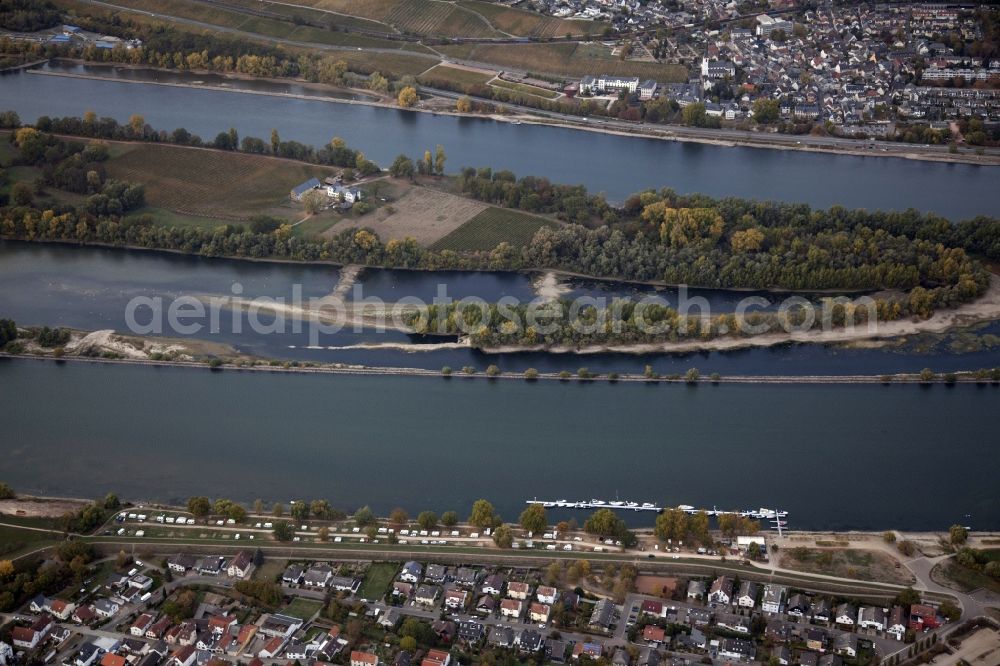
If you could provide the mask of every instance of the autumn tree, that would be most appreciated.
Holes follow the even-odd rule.
[[[654,532],[655,536],[661,541],[674,540],[680,541],[686,538],[690,528],[689,523],[689,516],[681,509],[674,508],[666,510],[657,516],[655,523]]]
[[[272,128],[270,135],[271,152],[276,155],[278,154],[280,145],[280,137],[277,129]]]
[[[503,524],[496,528],[493,537],[495,544],[500,548],[506,549],[511,547],[513,543],[513,533],[509,525]]]
[[[437,514],[431,511],[422,511],[417,517],[417,522],[420,527],[425,530],[431,530],[438,524],[438,518]]]
[[[548,524],[545,509],[542,504],[536,503],[531,504],[521,513],[519,522],[522,528],[530,532],[541,533],[547,528]]]
[[[187,508],[190,513],[196,517],[200,518],[208,515],[212,508],[212,505],[208,498],[203,496],[196,496],[188,499],[187,504]]]
[[[454,511],[447,511],[442,514],[441,519],[442,524],[448,527],[455,527],[458,523],[458,514]]]
[[[758,228],[751,228],[734,232],[730,239],[730,244],[734,252],[743,253],[760,251],[764,240],[764,234]]]
[[[409,517],[405,509],[398,507],[389,512],[389,522],[396,527],[403,527],[408,523]]]
[[[379,72],[376,71],[371,74],[369,78],[368,85],[369,89],[377,92],[384,93],[388,91],[389,85],[388,79]]]
[[[301,199],[305,212],[310,215],[316,214],[322,210],[326,204],[328,199],[324,192],[314,189],[302,195]]]
[[[416,89],[411,86],[406,86],[398,93],[397,101],[399,106],[405,108],[411,108],[417,103],[418,97]]]
[[[466,96],[461,96],[456,102],[456,110],[460,113],[468,113],[472,111],[473,107],[472,101],[470,97]]]
[[[434,170],[437,175],[443,175],[444,173],[446,159],[446,155],[442,145],[438,144],[435,149],[434,166]]]
[[[493,526],[498,518],[493,505],[488,501],[484,499],[479,499],[474,502],[468,522],[472,525],[479,528],[485,528]]]

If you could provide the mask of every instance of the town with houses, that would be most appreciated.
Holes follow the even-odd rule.
[[[917,641],[929,646],[941,630],[954,629],[956,617],[939,603],[908,589],[889,603],[875,603],[773,583],[742,568],[731,574],[679,576],[642,571],[642,561],[618,566],[586,559],[516,565],[437,554],[424,559],[400,561],[275,557],[248,543],[247,548],[226,554],[175,553],[130,555],[123,551],[99,564],[83,585],[53,596],[37,595],[8,617],[0,633],[0,665],[47,663],[68,666],[245,666],[348,664],[352,666],[452,666],[485,662],[486,653],[533,663],[598,663],[619,666],[760,663],[820,666],[899,663]],[[768,553],[768,536],[721,539],[718,551],[698,550],[745,564]],[[375,531],[379,539],[400,545],[421,532],[384,526]],[[343,527],[334,542],[371,540],[357,527]],[[542,539],[565,540],[573,549],[584,550],[580,537],[552,533]],[[472,538],[468,526],[458,526],[452,539]],[[607,586],[614,579],[628,583],[609,592]],[[194,519],[171,516],[173,524],[186,524]],[[220,521],[227,530],[249,530]]]
[[[706,117],[738,123],[755,120],[780,121],[804,133],[816,126],[841,136],[901,138],[915,125],[949,135],[958,120],[978,121],[972,132],[995,129],[1000,118],[1000,58],[969,54],[966,45],[980,43],[984,36],[977,5],[901,3],[873,4],[822,4],[809,9],[797,9],[794,3],[779,6],[778,10],[741,17],[732,3],[699,0],[689,3],[634,2],[604,3],[594,0],[591,4],[612,17],[629,16],[618,28],[635,33],[631,54],[658,54],[660,61],[688,64],[691,78],[685,83],[670,83],[593,73],[570,87],[567,94],[623,96],[634,105],[662,98],[683,107],[704,103]],[[777,117],[768,117],[755,102],[767,100],[777,103]],[[942,142],[923,131],[906,137],[909,142]],[[985,137],[978,135],[964,138],[969,145],[982,144]],[[677,3],[687,10],[678,18]]]

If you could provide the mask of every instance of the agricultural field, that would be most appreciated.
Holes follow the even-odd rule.
[[[396,200],[361,219],[362,224],[373,229],[383,241],[411,237],[422,245],[428,246],[455,231],[486,208],[487,204],[444,192],[423,187],[409,186],[403,189]]]
[[[517,247],[527,244],[538,230],[544,227],[555,227],[556,223],[544,218],[514,210],[492,207],[488,207],[461,226],[431,245],[431,249],[438,250],[450,249],[455,251],[478,250],[491,250],[503,241]]]
[[[391,562],[373,562],[368,568],[358,593],[361,598],[371,600],[380,600],[384,597],[400,567],[399,563]]]
[[[600,44],[580,44],[568,42],[556,43],[499,45],[495,44],[471,44],[440,46],[439,50],[447,56],[493,64],[499,67],[530,72],[577,78],[587,75],[605,74],[627,76],[636,76],[642,79],[654,79],[662,83],[687,81],[687,70],[684,66],[638,61],[622,61],[612,56],[609,48]]]
[[[263,10],[286,17],[291,20],[301,19],[313,23],[319,23],[334,27],[364,30],[389,34],[394,32],[391,27],[384,23],[339,13],[306,7],[273,2],[269,0],[227,0],[228,4],[240,6],[248,9]]]
[[[455,86],[466,89],[472,86],[485,84],[494,78],[495,74],[469,68],[451,66],[440,64],[426,71],[417,80],[423,85],[433,86],[437,82],[443,81]]]
[[[333,173],[333,169],[244,153],[185,148],[153,144],[135,144],[130,150],[106,163],[107,172],[111,177],[144,184],[147,204],[151,207],[163,209],[184,215],[239,221],[273,210],[287,201],[290,188],[312,177],[323,178]]]
[[[417,76],[439,62],[437,59],[419,55],[406,53],[404,48],[400,53],[345,51],[341,51],[336,54],[336,59],[345,61],[351,71],[362,73],[370,73],[376,71],[398,78],[404,76]]]
[[[495,29],[511,35],[529,37],[562,37],[567,34],[575,36],[600,35],[608,23],[557,18],[489,2],[483,2],[479,0],[459,0],[458,5],[484,16]]]
[[[494,87],[501,88],[524,94],[532,95],[548,99],[556,99],[560,94],[554,91],[539,87],[500,79],[495,79],[489,84]]]
[[[442,0],[299,0],[299,4],[323,10],[341,13],[387,24],[399,31],[410,34],[445,37],[503,37],[501,33],[494,29],[487,20],[475,12],[469,11],[453,3]]]
[[[120,0],[117,5],[142,11],[199,21],[234,29],[247,20],[246,14],[228,10],[212,5],[199,3],[188,0]]]

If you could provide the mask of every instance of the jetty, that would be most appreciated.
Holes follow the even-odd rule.
[[[596,499],[573,501],[564,499],[552,500],[540,500],[535,498],[526,500],[526,504],[539,504],[546,508],[558,508],[591,510],[604,508],[614,510],[663,512],[665,508],[654,503],[648,502],[641,503],[627,500],[614,500],[608,501]],[[784,519],[789,515],[787,511],[761,507],[757,509],[735,510],[720,510],[714,507],[710,509],[700,509],[690,505],[683,504],[673,507],[691,515],[703,512],[709,516],[734,515],[759,520],[769,520],[783,527],[788,524]]]

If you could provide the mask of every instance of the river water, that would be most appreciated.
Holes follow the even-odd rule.
[[[878,349],[848,349],[836,346],[786,345],[766,349],[680,354],[590,354],[579,356],[541,352],[492,355],[465,348],[436,349],[425,343],[434,342],[400,332],[347,329],[310,338],[309,325],[296,332],[290,319],[278,328],[270,315],[259,317],[269,332],[256,332],[247,315],[225,310],[214,333],[205,318],[202,329],[181,334],[165,326],[161,334],[226,342],[245,352],[269,358],[434,369],[471,365],[481,370],[494,363],[506,372],[576,370],[583,365],[595,372],[641,373],[647,363],[662,374],[683,373],[690,367],[726,375],[832,375],[916,372],[927,366],[939,371],[1000,366],[1000,323],[994,322],[977,331],[976,346],[959,346],[950,336]],[[227,296],[282,298],[291,303],[297,288],[303,301],[331,293],[339,280],[339,269],[334,266],[228,260],[169,253],[0,241],[0,317],[10,317],[25,325],[67,326],[86,330],[109,329],[130,332],[125,310],[134,298],[161,299],[163,313],[183,296]],[[427,272],[367,268],[359,275],[352,298],[379,298],[391,304],[407,296],[429,303],[442,289],[455,300],[472,296],[493,302],[507,295],[526,302],[534,298],[533,276],[519,273]],[[649,288],[610,282],[570,281],[570,294],[607,298],[645,295]],[[689,297],[704,297],[713,313],[732,312],[739,300],[747,296],[765,297],[777,306],[783,295],[693,289]],[[155,321],[151,308],[138,308],[134,320],[143,325]],[[674,306],[678,303],[676,290],[663,290],[657,293]]]
[[[182,126],[207,139],[233,126],[244,136],[268,137],[275,127],[283,138],[321,146],[337,135],[384,166],[398,154],[420,155],[439,143],[446,147],[449,172],[467,166],[509,169],[520,175],[546,176],[555,182],[586,185],[591,192],[603,192],[614,202],[645,188],[671,187],[678,192],[802,202],[822,208],[837,204],[859,208],[933,211],[956,220],[980,215],[1000,215],[1000,167],[982,167],[879,157],[865,157],[750,148],[735,148],[619,136],[526,124],[516,125],[485,119],[461,118],[352,104],[103,80],[79,79],[19,72],[0,76],[0,109],[14,109],[27,122],[42,116],[81,116],[87,109],[123,122],[138,112],[155,128],[169,131]],[[207,81],[205,76],[180,73],[141,74],[133,70],[124,75],[131,80],[155,76],[168,81]],[[231,85],[274,93],[274,84],[249,81]],[[49,69],[84,74],[94,70],[80,65],[51,65]]]
[[[988,386],[792,386],[595,384],[290,374],[102,365],[0,359],[0,404],[4,405],[4,455],[0,457],[0,478],[24,492],[96,497],[113,490],[131,499],[180,501],[194,494],[285,502],[323,497],[348,511],[366,502],[383,515],[397,505],[411,512],[457,510],[464,518],[475,498],[488,497],[508,520],[514,520],[528,498],[615,499],[726,508],[780,507],[789,510],[792,528],[943,529],[957,521],[979,529],[1000,529],[995,423],[998,389]],[[627,514],[635,525],[652,525],[652,514]]]

